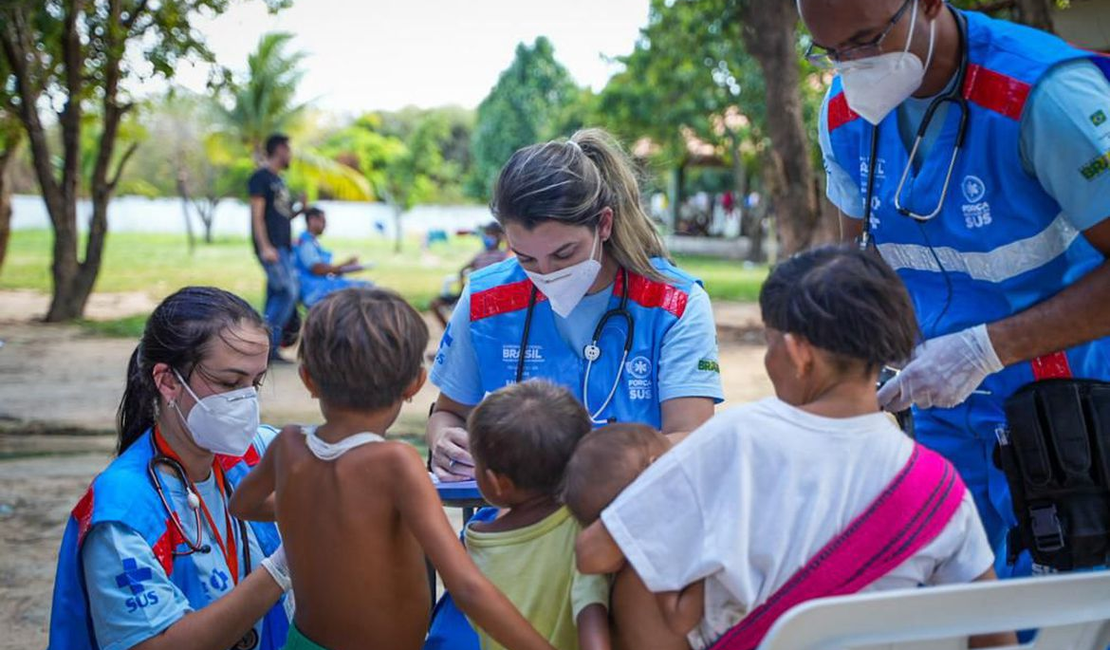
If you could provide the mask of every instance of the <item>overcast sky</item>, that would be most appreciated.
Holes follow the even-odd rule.
[[[616,68],[604,58],[630,53],[648,14],[649,0],[295,0],[292,8],[271,16],[260,1],[240,2],[218,18],[196,22],[221,63],[239,72],[245,69],[247,55],[266,31],[287,31],[296,35],[289,49],[305,51],[306,74],[300,88],[301,100],[312,100],[316,107],[348,115],[376,109],[394,110],[407,105],[426,107],[454,104],[475,108],[511,61],[516,45],[544,34],[553,42],[558,60],[567,67],[577,83],[600,90]],[[181,65],[174,82],[201,92],[208,74],[200,66]]]

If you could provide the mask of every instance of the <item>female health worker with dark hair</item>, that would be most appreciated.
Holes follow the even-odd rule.
[[[236,521],[227,510],[228,495],[264,452],[277,431],[260,425],[256,389],[267,369],[269,334],[259,315],[242,299],[216,288],[188,287],[166,298],[152,314],[128,367],[127,385],[119,410],[119,454],[94,481],[71,515],[60,550],[51,619],[50,649],[262,648],[276,650],[284,645],[289,625],[282,594],[289,588],[288,572],[275,525]]]
[[[636,177],[620,146],[602,130],[584,130],[564,142],[540,143],[517,151],[500,171],[491,207],[516,257],[473,273],[445,331],[430,378],[441,391],[427,426],[431,470],[443,481],[467,479],[474,475],[464,420],[486,393],[527,378],[543,378],[571,389],[586,408],[596,426],[614,421],[647,423],[669,434],[689,432],[714,415],[714,404],[723,400],[714,323],[709,298],[698,280],[671,264],[655,228],[641,207]]]

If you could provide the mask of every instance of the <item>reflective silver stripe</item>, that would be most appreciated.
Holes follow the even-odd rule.
[[[950,247],[938,247],[934,249],[945,271],[966,273],[973,279],[997,283],[1002,282],[1047,264],[1065,252],[1080,234],[1061,213],[1049,226],[1036,235],[1001,246],[989,252],[961,252]],[[928,247],[921,245],[884,243],[877,246],[886,263],[896,270],[904,269],[935,272],[942,272]]]

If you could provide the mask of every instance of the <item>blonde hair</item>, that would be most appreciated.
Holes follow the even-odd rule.
[[[496,182],[490,209],[499,223],[516,222],[530,229],[543,222],[553,220],[569,225],[596,228],[604,208],[612,208],[613,226],[610,239],[605,243],[606,250],[624,269],[661,282],[667,279],[650,263],[653,257],[669,257],[658,233],[641,205],[639,187],[634,169],[623,149],[611,135],[600,129],[579,130],[568,141],[540,143],[518,150],[503,167]]]

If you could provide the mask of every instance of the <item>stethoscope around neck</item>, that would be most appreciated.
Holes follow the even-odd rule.
[[[152,435],[151,444],[154,449],[154,453],[148,463],[148,476],[167,514],[170,525],[174,526],[179,538],[187,547],[187,551],[178,551],[175,546],[172,552],[173,558],[191,555],[195,553],[207,554],[212,551],[211,545],[203,543],[203,532],[200,508],[200,497],[195,493],[190,485],[185,470],[179,461],[167,455],[160,450]],[[187,502],[195,517],[195,539],[190,539],[186,533],[178,515],[171,502],[167,497],[159,473],[161,467],[166,467],[181,483],[185,489]],[[249,575],[251,566],[251,557],[250,546],[245,523],[242,519],[237,519],[244,563],[244,573]],[[232,488],[224,475],[224,488],[229,495]],[[228,534],[233,534],[229,529]]]
[[[957,23],[961,56],[955,82],[950,90],[934,98],[927,108],[918,127],[908,158],[895,192],[893,201],[896,212],[919,223],[928,222],[940,214],[946,199],[957,158],[965,143],[969,115],[968,104],[964,91],[969,63],[967,27],[966,17],[958,10],[952,9]],[[947,169],[939,200],[933,211],[923,214],[917,213],[902,205],[902,195],[914,161],[935,114],[946,103],[956,104],[960,111],[960,115],[955,145]],[[878,137],[879,125],[872,126],[864,211],[863,228],[859,241],[861,248],[866,249],[869,245],[878,149]]]
[[[627,307],[629,287],[627,269],[620,268],[622,287],[620,302],[617,308],[606,311],[596,325],[590,343],[584,346],[582,353],[587,362],[582,388],[582,397],[583,405],[594,424],[608,424],[616,419],[600,420],[600,416],[612,401],[619,387],[625,365],[634,343],[634,319]],[[620,363],[610,391],[601,406],[594,411],[589,405],[589,380],[593,364],[603,354],[599,345],[603,330],[610,320],[616,318],[623,319],[626,324],[625,340]],[[534,310],[538,297],[538,289],[532,285],[518,356],[515,380],[518,384],[523,378],[528,343]]]

